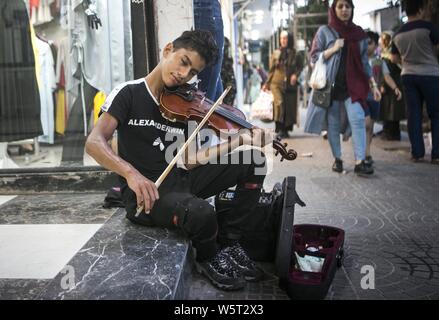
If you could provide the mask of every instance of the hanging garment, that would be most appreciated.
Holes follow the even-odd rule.
[[[101,91],[99,91],[96,95],[94,99],[94,111],[93,124],[96,124],[97,120],[98,120],[101,109],[105,101],[106,97],[105,93]]]
[[[66,116],[65,95],[65,89],[58,89],[56,93],[56,112],[55,129],[56,133],[63,135],[64,135],[65,131],[67,114]]]
[[[31,1],[34,2],[30,4],[31,20],[32,25],[37,25],[49,22],[53,19],[50,8],[51,6],[55,1],[56,0],[40,0],[36,1]]]
[[[56,81],[58,90],[64,90],[64,121],[62,125],[63,129],[61,127],[57,127],[56,132],[60,133],[64,132],[68,118],[69,113],[75,97],[76,99],[76,95],[71,95],[68,90],[71,86],[69,81],[73,79],[67,75],[69,69],[70,71],[70,63],[68,58],[69,46],[69,37],[61,38],[57,43],[58,48],[56,62]],[[62,106],[57,102],[57,112]],[[61,117],[57,122],[57,126],[61,124]]]
[[[50,45],[36,37],[36,44],[38,49],[39,65],[37,76],[39,80],[40,88],[39,86],[41,110],[41,122],[43,130],[43,135],[38,138],[39,142],[54,144],[54,114],[53,93],[56,88],[55,76],[54,61],[52,51]]]
[[[69,90],[76,89],[80,81],[79,69],[81,69],[85,79],[90,85],[108,95],[114,87],[127,80],[127,59],[131,57],[131,46],[128,42],[131,35],[127,34],[125,25],[130,25],[126,18],[120,13],[129,11],[129,3],[121,2],[102,0],[95,0],[97,14],[102,22],[102,26],[97,29],[90,29],[81,0],[72,0],[71,4],[74,14],[74,18],[69,21],[70,26],[71,40],[70,48],[71,72],[74,77],[72,84],[74,88],[66,88]]]
[[[40,100],[35,71],[35,59],[31,39],[29,19],[25,3],[20,0],[2,0],[0,3],[0,142],[7,142],[33,138],[42,134],[42,130],[40,118]]]
[[[56,75],[57,82],[56,101],[56,110],[55,131],[59,134],[64,135],[67,121],[67,105],[65,87],[66,87],[64,67],[64,62],[61,58],[60,60],[60,56],[61,46],[58,52]]]

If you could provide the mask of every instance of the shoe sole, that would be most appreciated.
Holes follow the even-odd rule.
[[[200,266],[196,264],[195,266],[198,273],[203,275],[209,279],[214,286],[222,290],[229,291],[234,291],[242,289],[245,287],[245,283],[232,285],[234,284],[229,285],[221,283],[212,278],[206,270]]]
[[[356,173],[358,172],[354,173],[358,175],[358,176],[365,177],[369,177],[373,175],[373,171],[372,173]]]
[[[263,279],[264,275],[264,274],[262,271],[260,275],[256,276],[247,276],[243,273],[247,272],[241,267],[239,265],[234,259],[230,257],[230,261],[233,263],[236,268],[240,269],[243,275],[245,280],[249,282],[258,282]]]
[[[244,276],[244,279],[249,282],[258,282],[262,280],[264,276],[263,273],[262,275],[254,277],[252,276]]]

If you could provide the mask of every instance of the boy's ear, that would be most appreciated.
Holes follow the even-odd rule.
[[[173,45],[171,41],[170,43],[169,43],[164,47],[163,54],[164,57],[168,57],[166,56],[173,51]]]

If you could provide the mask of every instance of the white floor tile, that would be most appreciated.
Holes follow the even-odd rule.
[[[101,226],[101,224],[61,224],[45,225],[0,225],[0,278],[15,279],[52,279],[61,271],[68,262],[96,232]]]
[[[0,195],[0,205],[1,205],[15,198],[17,196],[15,195],[10,196],[8,195],[9,196],[4,195]]]

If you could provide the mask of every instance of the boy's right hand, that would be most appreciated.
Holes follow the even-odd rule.
[[[130,174],[126,177],[127,183],[131,190],[136,194],[137,202],[137,207],[143,207],[146,213],[150,211],[154,205],[155,201],[159,199],[159,193],[155,183],[145,177],[137,171]]]

